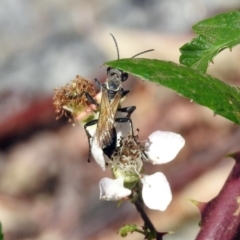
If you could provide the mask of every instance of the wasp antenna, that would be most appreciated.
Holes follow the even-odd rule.
[[[117,55],[118,61],[120,59],[119,52],[119,50],[117,42],[113,34],[110,33],[110,34],[112,37],[114,41],[117,51]]]
[[[144,51],[137,54],[131,57],[131,58],[135,58],[135,57],[148,52],[154,51],[154,49],[151,49]]]

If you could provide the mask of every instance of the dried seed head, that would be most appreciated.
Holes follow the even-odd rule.
[[[77,115],[84,111],[92,113],[95,109],[96,111],[96,106],[90,103],[83,92],[88,92],[91,97],[95,98],[97,92],[92,82],[82,77],[77,75],[75,79],[69,84],[67,84],[59,89],[55,89],[55,94],[53,98],[53,103],[56,109],[56,112],[61,114],[56,118],[58,119],[63,115],[67,116],[71,121],[69,114],[70,112],[70,116],[75,119]]]
[[[121,137],[119,140],[118,146],[115,150],[111,158],[112,162],[113,160],[112,167],[113,173],[115,177],[124,176],[125,180],[125,182],[132,182],[138,180],[141,172],[142,172],[143,168],[143,161],[145,156],[144,155],[142,146],[137,142],[137,140],[138,136],[134,136],[129,134],[129,135],[125,137]]]

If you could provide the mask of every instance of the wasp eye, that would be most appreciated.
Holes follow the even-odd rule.
[[[122,76],[122,82],[126,81],[128,77],[128,73],[124,73],[123,71]]]
[[[107,70],[107,75],[111,69],[111,67],[108,67]]]

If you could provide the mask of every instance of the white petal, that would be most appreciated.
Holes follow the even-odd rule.
[[[131,194],[131,190],[128,189],[123,186],[124,182],[124,177],[119,177],[116,179],[105,178],[101,179],[101,180],[99,184],[100,190],[100,199],[102,200],[113,201],[117,201]]]
[[[106,155],[104,154],[102,150],[98,145],[96,138],[93,137],[91,140],[91,152],[93,157],[98,164],[99,164],[103,171],[105,170],[106,166],[106,162],[110,162],[110,161]]]
[[[130,134],[132,133],[132,129],[130,123],[131,122],[116,122],[115,125],[116,130],[117,134],[117,138],[118,140],[122,137],[126,137]],[[121,112],[117,112],[116,118],[127,117]],[[117,145],[119,146],[119,141],[117,141]]]
[[[95,137],[94,138],[94,133],[95,135],[97,125],[95,124],[87,127],[87,130],[91,137],[90,140],[90,150],[92,154],[93,157],[100,167],[104,170],[105,170],[105,157],[106,157],[101,148],[99,147]]]
[[[92,125],[88,126],[87,125],[87,130],[90,135],[93,136],[95,134],[97,126],[97,124]]]
[[[141,181],[142,181],[143,184],[142,195],[143,200],[146,206],[151,209],[156,210],[164,211],[172,200],[172,195],[171,191],[170,186],[164,174],[160,172],[158,172],[154,174],[149,176],[148,175],[144,175]]]
[[[184,138],[180,135],[172,132],[160,131],[156,131],[151,134],[148,138],[148,140],[145,145],[145,152],[147,155],[149,159],[147,161],[151,162],[153,164],[157,164],[166,163],[174,159],[178,153],[182,148],[184,146],[185,142]]]
[[[102,149],[100,148],[95,135],[97,124],[93,124],[95,125],[88,126],[87,129],[87,130],[91,137],[90,140],[91,152],[93,157],[97,163],[104,171],[106,167],[106,163],[112,164],[112,161],[104,154]],[[121,137],[125,137],[129,135],[132,131],[132,130],[131,126],[129,122],[125,122],[121,123],[122,122],[116,122],[115,125],[116,130],[117,134],[117,146],[119,146]],[[125,115],[123,113],[119,112],[117,112],[117,118],[125,117]]]

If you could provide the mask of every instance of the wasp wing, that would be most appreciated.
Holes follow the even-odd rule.
[[[109,100],[108,93],[106,88],[102,88],[102,95],[100,107],[99,117],[96,131],[95,136],[97,138],[97,142],[100,148],[102,149],[110,145],[111,145],[114,140],[116,134],[114,126],[115,120],[115,116],[120,103],[121,97],[121,91],[117,92],[112,100]]]

